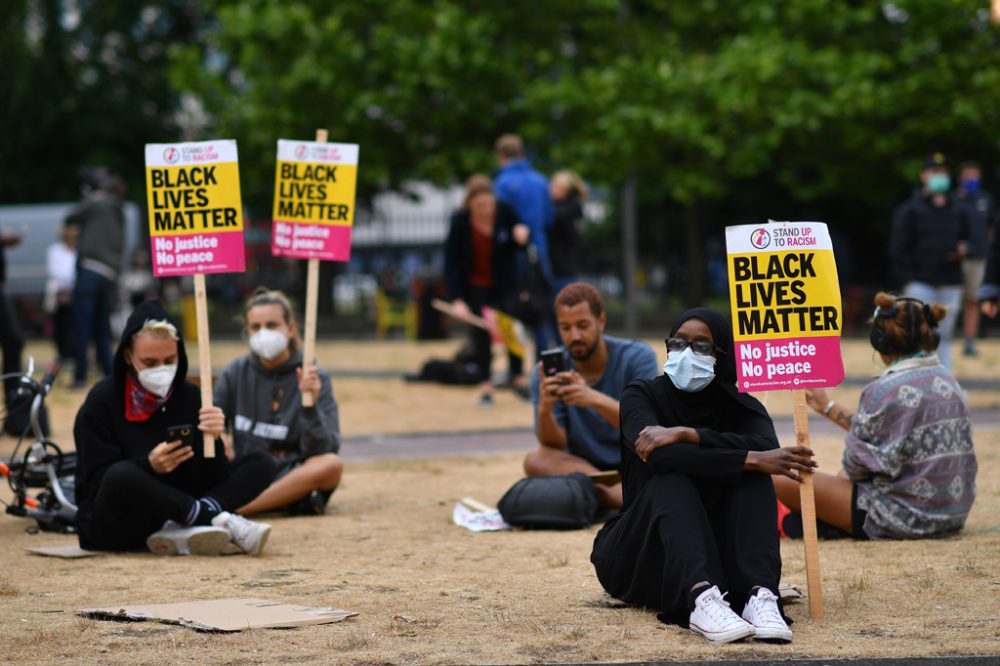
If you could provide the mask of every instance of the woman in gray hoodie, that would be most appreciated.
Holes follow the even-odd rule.
[[[339,415],[329,375],[311,361],[304,372],[297,327],[288,299],[281,292],[258,288],[245,305],[244,317],[251,353],[235,360],[223,369],[215,386],[214,402],[226,414],[232,445],[227,454],[237,459],[257,451],[265,451],[275,458],[279,466],[278,477],[266,490],[241,509],[241,513],[250,514],[286,508],[293,514],[316,515],[324,513],[327,502],[340,481],[344,465],[337,454],[340,447]],[[301,396],[307,391],[313,394],[313,407],[303,407]]]

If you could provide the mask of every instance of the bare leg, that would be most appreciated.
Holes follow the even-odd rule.
[[[852,534],[852,522],[851,499],[853,484],[849,479],[820,472],[814,472],[815,505],[817,518]],[[795,513],[801,513],[800,494],[800,484],[785,476],[772,476],[778,499]]]
[[[971,301],[965,300],[963,310],[963,330],[967,348],[974,349],[974,341],[977,335],[979,326],[979,308],[978,301]]]
[[[529,477],[570,474],[574,472],[589,474],[602,471],[586,460],[562,450],[544,446],[539,446],[536,450],[528,454],[524,461],[525,474]],[[595,484],[600,506],[607,508],[622,508],[622,486],[620,482],[612,485]]]
[[[273,483],[251,502],[236,510],[239,515],[249,515],[283,508],[307,495],[314,490],[330,491],[340,482],[344,464],[336,454],[322,454],[307,458],[301,465],[293,469],[287,474]]]

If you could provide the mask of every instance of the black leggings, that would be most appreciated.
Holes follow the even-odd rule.
[[[661,620],[686,626],[690,610],[689,601],[692,586],[704,580],[730,593],[728,599],[737,613],[741,612],[752,588],[761,585],[777,595],[781,568],[779,540],[776,523],[777,506],[772,482],[769,475],[745,472],[735,487],[700,481],[679,473],[656,474],[628,508],[606,524],[596,538],[592,558],[599,581],[611,595],[634,605],[661,609]]]
[[[473,358],[479,373],[479,381],[483,382],[489,380],[491,376],[492,354],[492,339],[489,332],[476,326],[470,326],[470,339],[473,350]],[[500,309],[500,299],[493,290],[480,287],[470,286],[467,293],[467,304],[471,312],[478,316],[482,316],[482,307],[487,306]],[[508,352],[508,368],[510,379],[522,375],[523,360],[515,355]]]
[[[167,519],[183,524],[196,500],[202,497],[212,497],[227,511],[232,511],[252,500],[271,484],[276,472],[276,464],[269,454],[258,452],[240,458],[232,462],[191,461],[201,463],[195,474],[187,476],[185,487],[181,488],[168,484],[161,476],[148,471],[127,460],[113,464],[104,474],[89,518],[82,521],[79,527],[80,545],[84,549],[120,551],[143,549],[148,536],[161,528]]]

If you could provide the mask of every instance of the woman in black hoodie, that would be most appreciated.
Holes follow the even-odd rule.
[[[177,336],[177,328],[158,301],[141,302],[129,318],[115,356],[113,376],[101,380],[91,389],[75,420],[74,431],[78,460],[76,495],[79,509],[77,518],[80,544],[84,549],[123,551],[148,547],[155,552],[165,554],[218,554],[232,542],[247,554],[259,555],[270,531],[269,525],[254,523],[232,513],[266,488],[275,475],[275,463],[266,455],[248,456],[236,463],[227,461],[220,438],[225,418],[219,407],[202,407],[199,388],[186,380],[188,364],[183,341]],[[216,435],[216,457],[201,456],[201,432]],[[168,428],[188,425],[189,437],[167,441]]]

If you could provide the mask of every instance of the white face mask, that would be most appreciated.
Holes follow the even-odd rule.
[[[287,349],[288,345],[288,337],[281,331],[273,329],[261,329],[249,337],[249,345],[252,351],[262,359],[269,361],[275,358]]]
[[[663,367],[664,373],[668,376],[675,387],[682,391],[696,393],[709,385],[715,377],[715,357],[708,355],[697,354],[689,347],[680,352],[672,352],[668,354],[667,360]]]
[[[137,376],[140,383],[145,390],[161,398],[166,396],[170,389],[176,376],[178,365],[173,363],[172,365],[162,365],[157,367],[144,369],[137,372]]]

